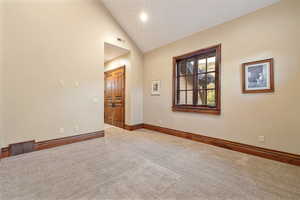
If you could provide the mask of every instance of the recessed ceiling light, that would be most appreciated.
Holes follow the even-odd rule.
[[[145,23],[146,22],[148,21],[148,17],[147,13],[143,12],[141,12],[140,16],[140,20]]]

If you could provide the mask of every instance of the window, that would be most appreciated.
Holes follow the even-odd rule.
[[[217,45],[212,47],[200,50],[180,56],[172,58],[174,62],[173,79],[173,111],[192,112],[206,113],[213,114],[220,114],[221,110],[220,101],[220,72],[221,50],[221,45]]]

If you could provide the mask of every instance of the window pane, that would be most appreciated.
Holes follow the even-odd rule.
[[[206,59],[202,59],[198,60],[198,73],[205,73],[206,71]]]
[[[198,90],[198,100],[197,104],[200,105],[206,105],[206,90]]]
[[[186,68],[187,66],[186,71],[186,75],[192,75],[193,73],[195,62],[194,60],[188,60],[187,63]]]
[[[193,77],[195,76],[188,76],[186,77],[187,83],[187,90],[193,90]]]
[[[183,91],[179,92],[179,100],[178,104],[186,104],[186,91]]]
[[[178,67],[177,71],[177,75],[181,75],[179,76],[184,75],[185,75],[186,71],[186,67],[185,63],[187,62],[184,61],[180,61],[179,63],[178,61],[178,66],[176,67]]]
[[[207,89],[205,88],[206,86],[206,74],[199,74],[198,77],[198,81],[197,79],[198,85],[198,89]]]
[[[215,89],[215,73],[208,73],[207,76],[207,89]]]
[[[174,83],[175,91],[175,103],[174,111],[183,111],[192,112],[207,112],[208,109],[213,113],[219,114],[219,105],[219,100],[218,96],[219,92],[220,77],[219,62],[221,48],[220,46],[216,46],[203,50],[199,50],[198,53],[193,52],[189,54],[184,55],[175,57],[175,68],[176,74],[174,78],[176,78]]]
[[[179,77],[179,90],[186,90],[186,77]]]
[[[208,72],[213,71],[215,71],[215,65],[216,57],[211,57],[207,59],[207,70]]]
[[[193,91],[187,91],[187,104],[189,105],[193,105]]]
[[[215,90],[208,90],[207,93],[207,105],[210,106],[215,107],[216,105],[216,94]]]

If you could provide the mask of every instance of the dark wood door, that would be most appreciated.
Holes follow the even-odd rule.
[[[104,104],[105,108],[104,113],[104,119],[105,123],[115,126],[119,127],[124,128],[125,120],[125,67],[121,67],[114,70],[109,71],[105,72],[105,99]]]

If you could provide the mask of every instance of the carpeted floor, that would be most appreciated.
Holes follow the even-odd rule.
[[[175,199],[190,200],[194,199],[207,200],[300,200],[300,167],[293,166],[248,155],[176,137],[145,130],[130,132],[116,128],[107,128],[105,137],[88,141],[67,145],[55,148],[7,158],[0,161],[0,200],[7,200],[17,199],[22,200],[97,200],[101,199],[122,200],[154,199],[171,200]]]

